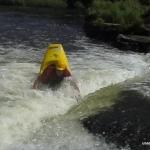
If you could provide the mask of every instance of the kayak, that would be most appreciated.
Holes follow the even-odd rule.
[[[70,71],[70,67],[69,64],[68,59],[65,52],[63,47],[62,44],[50,44],[48,47],[48,48],[45,54],[44,53],[44,57],[41,64],[40,70],[40,74],[42,74],[44,71],[48,66],[48,65],[57,63],[61,63],[59,64],[63,63],[68,70]]]

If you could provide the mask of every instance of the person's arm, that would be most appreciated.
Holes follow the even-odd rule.
[[[40,76],[38,76],[36,80],[35,80],[32,88],[35,89],[39,89],[41,83],[40,80]]]
[[[51,74],[53,70],[53,68],[51,66],[51,65],[47,67],[41,75],[40,72],[37,78],[34,83],[33,88],[34,89],[39,89],[42,84],[43,83],[47,84]]]
[[[82,99],[81,95],[80,90],[75,80],[71,75],[70,77],[68,77],[69,82],[70,80],[70,84],[73,88],[73,89],[77,91],[77,95],[75,95],[76,98],[78,102]]]
[[[75,88],[73,89],[75,89],[80,93],[79,87],[78,86],[75,80],[75,79],[72,78],[74,77],[71,77],[70,82],[71,86]]]
[[[74,88],[78,93],[78,95],[76,95],[76,98],[78,102],[82,99],[81,95],[80,90],[74,78],[72,76],[72,79],[70,80],[70,84],[73,88],[74,86]]]
[[[77,101],[81,100],[82,97],[81,96],[80,90],[75,80],[68,69],[66,69],[64,73],[64,74],[66,78],[66,79],[70,81],[70,84],[74,89],[75,90],[77,91],[77,95],[75,96],[77,100]]]

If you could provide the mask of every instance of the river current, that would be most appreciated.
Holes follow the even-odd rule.
[[[149,75],[150,67],[149,54],[142,54],[129,51],[121,51],[106,44],[94,40],[87,37],[84,32],[82,26],[83,22],[79,19],[70,17],[69,15],[62,17],[58,17],[25,13],[12,11],[1,11],[0,14],[0,140],[0,149],[3,150],[118,150],[117,146],[112,143],[106,143],[103,137],[99,140],[86,130],[79,121],[88,111],[88,108],[81,117],[82,112],[74,112],[69,115],[67,114],[75,107],[79,107],[81,102],[78,105],[73,95],[71,87],[66,83],[58,91],[51,91],[50,89],[38,90],[33,90],[32,87],[34,81],[39,71],[41,61],[44,53],[49,43],[54,42],[59,42],[63,44],[69,59],[72,72],[78,84],[84,101],[88,100],[88,95],[93,94],[105,87],[112,86],[121,83],[128,89],[135,89],[144,95],[150,96],[149,83]],[[114,101],[108,101],[107,104],[102,103],[102,105],[111,105]],[[130,149],[127,145],[124,149]],[[92,108],[96,107],[96,103]],[[109,87],[107,92],[109,92],[110,88]]]

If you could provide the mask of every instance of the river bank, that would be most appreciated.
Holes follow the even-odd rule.
[[[119,0],[112,1],[108,0],[108,1],[89,0],[86,2],[83,0],[72,1],[58,0],[54,1],[50,0],[44,1],[39,0],[37,1],[33,0],[29,1],[25,0],[19,1],[21,0],[10,0],[8,1],[0,1],[0,5],[4,5],[0,9],[6,10],[4,8],[10,9],[14,9],[15,11],[19,11],[42,14],[49,14],[47,15],[55,14],[60,16],[71,12],[75,15],[84,17],[83,20],[85,20],[84,27],[85,32],[88,36],[98,40],[103,41],[112,45],[122,50],[128,50],[145,53],[149,52],[150,48],[150,37],[149,39],[150,31],[150,14],[149,5],[150,5],[149,1],[140,1],[130,0],[132,1],[127,0],[123,1]]]
[[[122,1],[117,0],[115,1],[102,1],[94,0],[92,4],[88,9],[85,21],[85,32],[86,32],[88,36],[110,43],[116,47],[117,47],[123,50],[130,50],[138,52],[142,52],[146,53],[149,52],[150,48],[150,37],[149,39],[150,31],[150,23],[149,19],[150,14],[149,7],[149,2],[146,3],[138,1],[133,0],[129,1],[128,0]]]

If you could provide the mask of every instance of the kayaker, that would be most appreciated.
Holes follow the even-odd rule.
[[[53,43],[49,47],[48,51],[47,51],[43,60],[43,62],[41,66],[40,72],[37,78],[34,83],[33,87],[34,89],[38,89],[44,84],[48,85],[50,88],[55,90],[56,89],[61,85],[62,81],[67,80],[70,82],[71,86],[73,86],[76,91],[78,91],[78,98],[82,96],[80,96],[80,91],[74,79],[71,74],[71,71],[70,71],[66,55],[65,54],[61,44],[55,44],[55,48]],[[55,57],[60,55],[61,56],[56,59],[53,58],[53,55],[55,55]],[[56,48],[57,45],[57,50]],[[60,54],[59,52],[60,49]]]
[[[67,68],[66,69],[64,64],[60,64],[56,62],[56,63],[49,64],[48,66],[41,75],[38,76],[34,83],[33,88],[36,89],[40,88],[41,84],[46,84],[53,89],[57,88],[61,83],[64,79],[69,80],[71,81],[71,85],[73,85],[79,92],[79,89],[70,72]]]

